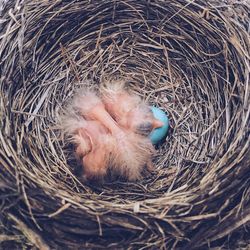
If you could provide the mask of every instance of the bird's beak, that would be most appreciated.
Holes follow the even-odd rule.
[[[153,129],[159,128],[163,126],[165,124],[159,120],[154,119],[153,122]]]

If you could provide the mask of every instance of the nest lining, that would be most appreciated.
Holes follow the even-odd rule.
[[[193,247],[203,247],[212,244],[220,244],[217,240],[229,235],[248,221],[249,208],[249,127],[249,37],[244,26],[249,7],[246,3],[220,5],[214,0],[205,5],[200,1],[131,1],[63,1],[27,1],[22,5],[14,1],[4,8],[12,12],[4,12],[1,32],[1,142],[0,146],[1,174],[1,187],[7,195],[4,199],[8,218],[13,223],[24,221],[43,239],[41,244],[56,247],[68,246],[69,248],[111,246],[117,248],[122,246],[141,247],[180,247],[186,244]],[[163,108],[170,117],[171,130],[165,142],[159,148],[154,160],[156,168],[153,174],[145,176],[140,182],[128,183],[120,180],[102,185],[88,185],[81,182],[75,172],[76,165],[72,146],[63,140],[61,131],[57,127],[57,114],[77,89],[83,87],[98,87],[103,79],[127,79],[130,89],[152,104]],[[13,206],[15,197],[19,197],[17,206]]]

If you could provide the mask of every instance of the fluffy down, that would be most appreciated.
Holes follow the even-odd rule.
[[[126,91],[124,82],[120,81],[112,83],[105,83],[102,87],[102,99],[104,103],[107,110],[110,114],[117,122],[121,126],[136,133],[141,135],[148,136],[154,128],[161,127],[163,123],[155,119],[152,112],[150,108],[146,103],[142,101],[140,97],[132,93]]]
[[[61,124],[63,130],[74,143],[76,148],[76,154],[83,164],[84,176],[87,179],[97,179],[105,177],[109,170],[111,174],[122,176],[132,181],[139,179],[143,169],[146,165],[149,169],[152,165],[151,159],[154,152],[154,148],[146,135],[152,128],[153,120],[152,115],[147,105],[141,102],[140,98],[134,95],[129,95],[125,90],[122,81],[108,87],[102,88],[100,95],[101,100],[96,92],[82,89],[75,95],[61,117]]]

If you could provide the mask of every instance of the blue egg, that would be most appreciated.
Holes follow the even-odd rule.
[[[152,143],[152,144],[156,144],[160,142],[166,135],[169,127],[169,120],[166,114],[160,109],[152,106],[151,109],[155,118],[155,119],[159,120],[165,124],[162,127],[154,129],[150,134],[149,136]]]

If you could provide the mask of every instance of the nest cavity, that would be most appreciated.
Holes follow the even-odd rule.
[[[232,1],[171,0],[75,1],[16,1],[6,1],[0,9],[0,115],[0,181],[1,219],[0,228],[3,233],[3,247],[32,246],[42,249],[83,249],[98,249],[110,247],[116,249],[148,249],[228,247],[237,237],[239,246],[248,239],[250,215],[250,174],[249,125],[250,105],[249,80],[250,68],[249,3]],[[57,123],[58,114],[78,88],[97,88],[103,81],[125,78],[129,89],[139,95],[150,104],[160,107],[168,114],[171,128],[166,139],[158,148],[154,160],[155,170],[137,182],[128,182],[121,180],[99,184],[85,184],[79,177],[73,146],[65,141]]]

